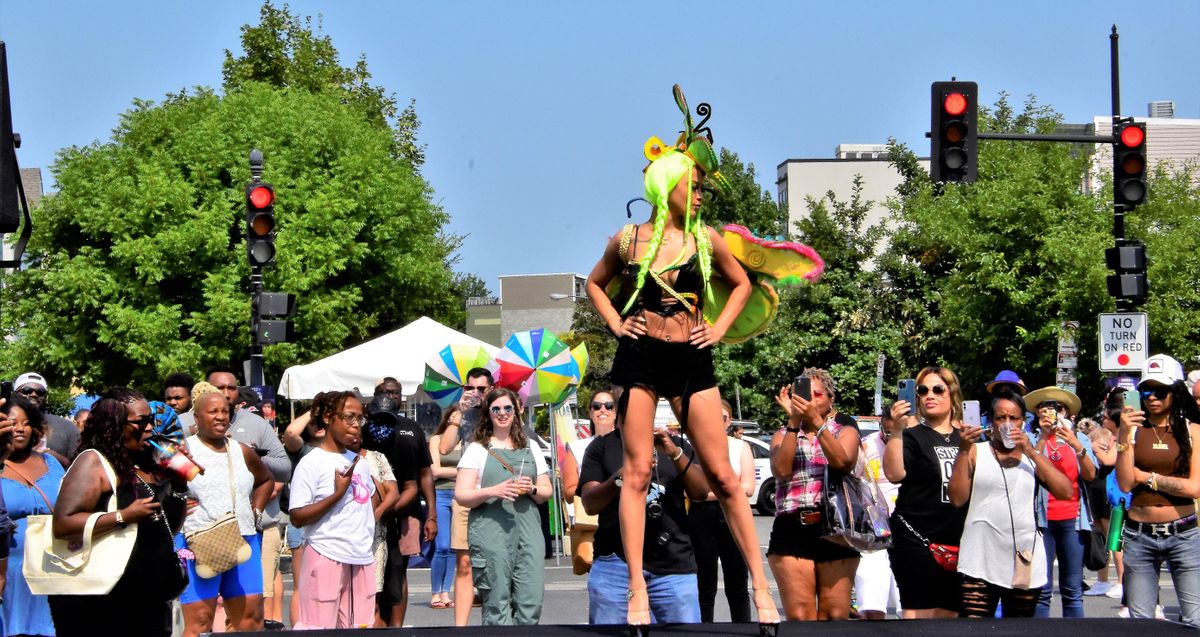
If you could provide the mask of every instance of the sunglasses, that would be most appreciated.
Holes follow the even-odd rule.
[[[155,419],[153,415],[149,414],[135,419],[127,419],[128,424],[133,424],[143,428],[152,424]]]
[[[47,396],[47,391],[43,389],[26,387],[27,388],[22,388],[16,391],[19,393],[26,396],[31,396],[36,395],[40,397],[43,397]]]
[[[931,392],[937,396],[941,396],[947,393],[947,388],[945,385],[925,386],[923,385],[918,387],[916,392],[918,396],[922,396],[923,397],[927,395]]]
[[[505,405],[503,406],[494,406],[490,407],[490,413],[493,415],[510,414],[514,413],[514,405]]]
[[[466,386],[463,391],[470,392],[475,392],[482,393],[486,392],[488,388],[485,386]]]
[[[611,402],[595,402],[591,403],[591,410],[598,410],[602,409],[610,411],[614,410],[614,403],[610,401]]]
[[[1159,386],[1151,389],[1143,390],[1139,391],[1142,400],[1148,400],[1151,396],[1160,401],[1164,401],[1171,392],[1171,387]]]

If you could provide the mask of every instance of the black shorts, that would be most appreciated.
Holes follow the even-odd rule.
[[[692,394],[717,386],[714,372],[711,347],[700,349],[686,342],[671,342],[643,336],[637,339],[625,337],[619,339],[612,366],[611,376],[613,384],[626,388],[641,386],[654,390],[659,398],[674,398]]]
[[[901,606],[904,610],[945,609],[957,613],[960,609],[962,596],[960,575],[956,572],[946,571],[937,564],[928,548],[915,539],[905,530],[898,530],[897,525],[893,524],[893,545],[888,551],[890,563],[900,594]]]
[[[858,552],[850,548],[830,542],[822,538],[824,526],[820,523],[807,525],[801,524],[798,516],[789,514],[780,514],[774,519],[768,547],[767,554],[794,557],[820,563],[860,557]]]

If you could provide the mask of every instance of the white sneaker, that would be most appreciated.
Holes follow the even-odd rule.
[[[1119,583],[1111,586],[1105,593],[1105,597],[1112,599],[1120,599],[1123,595],[1123,586]]]
[[[1098,581],[1096,583],[1092,584],[1090,588],[1082,594],[1086,596],[1098,596],[1105,595],[1113,586],[1111,583]]]
[[[1126,618],[1126,619],[1130,617],[1130,612],[1128,608],[1124,606],[1119,609],[1118,616],[1120,618]]]
[[[1164,611],[1163,605],[1156,605],[1155,614],[1155,618],[1159,620],[1165,620],[1166,618]]]

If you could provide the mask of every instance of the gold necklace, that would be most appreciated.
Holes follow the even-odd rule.
[[[1159,435],[1157,426],[1152,426],[1152,430],[1158,442],[1152,443],[1152,450],[1168,450],[1169,446],[1165,443],[1163,438]],[[1165,430],[1169,432],[1169,423],[1165,429]]]

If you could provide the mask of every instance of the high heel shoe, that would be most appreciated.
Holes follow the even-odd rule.
[[[773,596],[768,588],[754,589],[754,603],[758,614],[759,630],[760,637],[776,637],[780,620]]]
[[[639,589],[629,589],[627,593],[627,623],[629,627],[629,636],[634,637],[645,637],[649,635],[650,613],[647,589],[643,587]],[[633,600],[638,597],[644,602],[635,607]]]

